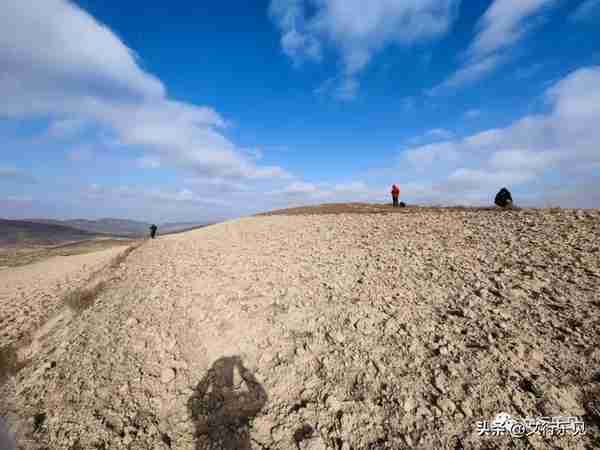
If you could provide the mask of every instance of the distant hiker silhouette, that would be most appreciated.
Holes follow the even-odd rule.
[[[150,236],[153,240],[155,238],[157,230],[158,227],[154,224],[153,223],[150,227]]]
[[[399,197],[400,191],[399,187],[395,184],[393,184],[391,191],[392,198],[393,202],[393,207],[398,207],[399,205],[398,201]]]
[[[243,365],[241,359],[237,356],[219,358],[197,386],[194,393],[188,401],[188,407],[196,429],[196,450],[251,450],[249,423],[260,411],[267,401],[267,394],[261,385],[256,379]]]
[[[502,188],[497,194],[494,201],[497,206],[504,208],[512,206],[513,202],[511,194],[508,190],[507,188]]]

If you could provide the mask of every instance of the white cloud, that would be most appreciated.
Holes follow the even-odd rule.
[[[15,115],[28,114],[35,108],[46,109],[42,106],[59,100],[60,91],[56,85],[62,86],[68,81],[70,91],[83,95],[103,96],[110,91],[137,98],[162,98],[166,90],[159,80],[139,69],[132,52],[106,27],[96,21],[88,14],[70,2],[59,0],[49,0],[42,2],[26,2],[15,0],[5,0],[2,7],[3,11],[0,17],[0,64],[3,68],[2,89],[3,97],[11,87],[19,91],[29,88],[34,90],[33,94],[46,94],[30,104],[18,105],[14,96],[8,96],[3,102],[2,113]]]
[[[91,184],[85,189],[83,195],[88,198],[96,200],[101,199],[107,201],[111,200],[113,201],[117,200],[131,203],[140,202],[154,203],[158,201],[167,202],[194,204],[201,206],[230,206],[231,203],[209,197],[204,197],[187,188],[177,190],[155,187],[148,189],[126,185],[120,186],[101,186],[97,184]]]
[[[573,183],[565,185],[547,187],[544,191],[540,193],[533,199],[538,205],[549,206],[566,206],[574,208],[598,208],[600,205],[600,177],[591,177],[581,181],[577,180]]]
[[[284,53],[292,59],[296,65],[300,65],[305,59],[316,61],[321,61],[321,43],[316,37],[305,31],[305,14],[304,10],[305,6],[303,0],[273,0],[270,5],[269,9],[269,13],[271,17],[279,27],[282,33],[281,44]]]
[[[535,152],[524,149],[511,149],[494,152],[491,156],[489,163],[492,168],[501,170],[530,171],[542,171],[554,166],[563,158],[560,152],[549,151]]]
[[[343,68],[339,98],[348,99],[353,97],[358,86],[357,76],[370,62],[374,54],[391,44],[406,45],[443,35],[449,28],[455,17],[460,0],[371,0],[367,2],[360,0],[272,0],[269,9],[270,16],[282,32],[281,44],[284,52],[297,64],[306,60],[321,61],[323,53],[323,47],[330,46],[340,54]]]
[[[438,141],[443,140],[448,140],[455,136],[452,131],[442,128],[435,128],[427,131],[420,135],[413,136],[405,140],[405,145],[412,148],[417,146],[426,142]],[[422,146],[432,149],[433,152],[435,152],[435,144],[430,144],[427,146]]]
[[[494,0],[477,24],[478,31],[475,38],[467,50],[467,59],[458,70],[441,83],[428,91],[429,95],[435,95],[446,90],[459,87],[483,78],[509,59],[508,49],[524,37],[533,27],[532,18],[557,2],[557,0]]]
[[[479,109],[471,109],[465,112],[465,117],[469,119],[474,119],[479,117],[482,115],[482,111]]]
[[[527,20],[545,8],[555,3],[558,0],[495,0],[485,13],[479,23],[479,31],[469,50],[474,56],[484,56],[502,49],[515,43],[524,36],[526,32],[530,29],[527,24]]]
[[[451,141],[434,143],[410,149],[402,153],[402,157],[414,166],[418,171],[422,171],[434,164],[440,164],[451,163],[457,160],[458,157],[457,144]]]
[[[440,187],[445,191],[451,193],[457,192],[462,193],[474,191],[494,193],[501,187],[505,185],[509,185],[513,186],[522,184],[535,178],[535,174],[526,170],[514,171],[504,171],[506,170],[493,171],[477,169],[459,168],[450,174],[445,182]]]
[[[162,83],[157,78],[141,69],[133,52],[110,30],[74,4],[65,0],[48,0],[40,3],[5,0],[0,18],[0,98],[0,116],[16,119],[49,117],[56,121],[50,130],[55,133],[69,129],[66,121],[84,121],[102,129],[123,145],[145,149],[149,158],[159,158],[161,162],[194,172],[196,176],[214,176],[255,179],[290,177],[283,169],[273,166],[259,166],[223,134],[228,124],[215,110],[170,100]]]
[[[554,199],[565,206],[570,206],[562,202],[570,199],[577,204],[591,204],[585,200],[585,193],[575,196],[572,189],[574,179],[580,184],[600,186],[594,175],[600,167],[600,153],[596,145],[600,140],[600,131],[596,125],[600,120],[600,67],[581,68],[570,74],[547,90],[546,97],[550,110],[547,114],[526,116],[507,127],[487,130],[468,137],[412,148],[402,153],[400,162],[406,176],[430,174],[432,179],[412,186],[412,192],[417,200],[447,203],[485,203],[496,190],[505,185],[527,187],[544,190],[550,175],[559,180],[564,189],[556,191],[555,196],[536,194],[538,198],[548,202]],[[412,170],[406,170],[407,164]]]
[[[359,88],[359,83],[357,79],[352,77],[332,77],[321,83],[314,91],[315,94],[320,95],[329,95],[338,100],[343,101],[350,101],[356,99]]]
[[[318,192],[318,189],[316,185],[311,183],[297,181],[290,184],[283,189],[275,192],[275,193],[282,194],[292,195],[301,194],[313,194]]]
[[[578,22],[593,22],[600,18],[600,0],[585,0],[576,8],[570,16],[570,20]]]
[[[341,100],[352,100],[356,98],[359,86],[358,81],[354,78],[345,78],[340,85],[336,88],[335,93],[335,97]]]
[[[427,90],[428,95],[436,95],[443,91],[461,86],[480,79],[489,73],[490,73],[503,61],[498,55],[493,55],[480,60],[474,60],[462,67],[441,83],[428,91]]]
[[[363,194],[368,192],[369,190],[368,186],[362,181],[354,181],[356,182],[343,183],[335,184],[333,187],[333,191],[337,193],[356,194]]]
[[[253,190],[252,187],[245,183],[236,182],[232,180],[219,177],[215,177],[211,178],[189,178],[184,180],[184,184],[193,186],[198,188],[205,192],[218,195],[223,194],[229,194],[239,192],[249,192]]]
[[[452,131],[441,128],[437,128],[429,130],[426,133],[427,136],[439,139],[449,139],[451,138],[455,135]]]
[[[311,204],[339,202],[374,201],[379,202],[386,197],[386,190],[372,188],[362,181],[358,181],[334,184],[328,183],[311,183],[298,181],[290,184],[283,189],[273,191],[268,194],[273,200],[278,207],[284,207]]]

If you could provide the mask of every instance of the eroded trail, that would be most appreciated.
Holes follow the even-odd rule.
[[[64,307],[62,302],[65,292],[76,288],[85,283],[90,276],[109,264],[111,260],[125,250],[126,246],[115,246],[115,247],[89,254],[75,255],[65,257],[57,256],[49,259],[18,267],[2,268],[0,274],[0,347],[16,343],[25,338],[38,326],[42,324]]]
[[[17,427],[22,448],[82,449],[213,448],[293,449],[456,448],[458,442],[466,448],[584,448],[600,441],[599,419],[589,401],[599,401],[600,340],[600,255],[595,239],[600,233],[599,213],[520,211],[508,212],[426,211],[412,214],[370,215],[279,216],[247,218],[146,242],[114,270],[116,280],[59,335],[51,336],[34,360],[13,379],[16,393],[10,422]],[[520,440],[477,436],[476,420],[489,420],[502,411],[518,417],[550,415],[585,416],[589,429],[583,438],[534,436]]]

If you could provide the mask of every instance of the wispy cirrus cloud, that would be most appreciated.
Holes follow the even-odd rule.
[[[479,31],[471,45],[468,51],[472,56],[485,56],[511,46],[524,37],[531,28],[528,24],[528,20],[548,7],[555,4],[558,0],[495,0],[484,14],[478,25]]]
[[[427,94],[432,96],[464,85],[482,78],[495,70],[502,61],[502,57],[496,55],[492,55],[479,60],[474,60],[468,63],[459,69],[438,85],[428,90]]]
[[[535,26],[531,19],[555,4],[559,0],[494,0],[477,24],[477,33],[466,52],[465,59],[460,68],[439,84],[426,92],[432,96],[479,80],[492,72],[498,67],[510,59],[509,50],[525,37],[528,32]]]
[[[443,128],[435,128],[427,131],[426,134],[428,136],[437,139],[448,139],[452,138],[455,134],[451,131]]]
[[[474,109],[470,109],[465,112],[464,116],[469,119],[474,119],[479,117],[483,114],[482,110],[477,108],[472,108]]]
[[[321,61],[326,47],[332,48],[341,56],[342,70],[340,76],[335,79],[337,86],[329,89],[334,96],[343,100],[349,100],[355,98],[358,87],[358,75],[369,63],[375,54],[389,45],[407,45],[420,41],[438,37],[447,32],[455,17],[460,0],[373,0],[366,2],[359,0],[271,0],[268,14],[281,31],[281,45],[284,52],[297,66],[306,61]]]
[[[585,0],[573,11],[569,17],[571,21],[580,22],[592,22],[597,21],[600,17],[600,0]]]

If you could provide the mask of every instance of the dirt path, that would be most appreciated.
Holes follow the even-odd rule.
[[[42,261],[23,266],[0,269],[0,347],[15,343],[28,337],[28,335],[64,306],[63,300],[65,293],[83,284],[92,274],[108,264],[115,257],[127,247],[118,246],[105,250],[82,255],[64,256],[58,256]]]
[[[466,210],[435,213],[253,217],[152,240],[133,252],[114,272],[116,280],[59,335],[50,335],[41,352],[12,381],[16,395],[8,417],[22,448],[81,449],[198,449],[237,448],[268,449],[537,448],[592,448],[600,443],[600,394],[600,298],[599,213],[520,211],[498,213]],[[493,419],[500,411],[516,416],[584,416],[588,429],[584,437],[544,437],[536,435],[521,439],[477,436],[476,421]]]

